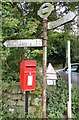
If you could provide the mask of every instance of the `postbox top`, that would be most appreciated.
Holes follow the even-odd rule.
[[[34,60],[23,60],[20,62],[26,66],[36,66],[36,61]]]

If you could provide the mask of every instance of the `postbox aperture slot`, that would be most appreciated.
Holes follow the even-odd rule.
[[[26,65],[26,67],[36,67],[36,65],[33,65],[29,64],[31,65]]]

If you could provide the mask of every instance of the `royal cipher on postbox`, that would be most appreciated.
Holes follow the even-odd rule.
[[[22,60],[20,64],[20,86],[22,90],[27,91],[31,91],[36,89],[36,61],[32,60]]]

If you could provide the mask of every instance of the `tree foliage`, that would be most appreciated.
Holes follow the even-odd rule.
[[[12,39],[10,40],[15,39],[15,43],[16,41],[16,39],[29,38],[35,38],[37,30],[38,27],[40,22],[35,18],[33,18],[33,16],[28,17],[26,13],[25,15],[24,12],[20,6],[19,7],[19,3],[12,3],[6,2],[8,3],[3,2],[5,3],[2,3],[2,10],[3,14],[2,21],[3,26],[2,27],[3,42],[5,42],[7,40]],[[28,54],[29,49],[27,47],[27,51],[25,47],[25,49],[19,48],[6,48],[3,46],[2,54],[3,66],[3,77],[4,81],[6,77],[7,80],[12,80],[12,79],[16,80],[19,79],[19,68],[20,62],[23,58],[21,57],[24,56],[24,60],[26,58],[27,60],[27,56],[25,55]],[[22,55],[23,53],[24,55]],[[25,53],[26,51],[26,54]]]

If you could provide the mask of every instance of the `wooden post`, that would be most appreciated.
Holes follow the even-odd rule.
[[[42,99],[43,109],[42,116],[44,120],[46,119],[46,73],[47,59],[47,19],[43,19],[43,86],[42,95]]]

